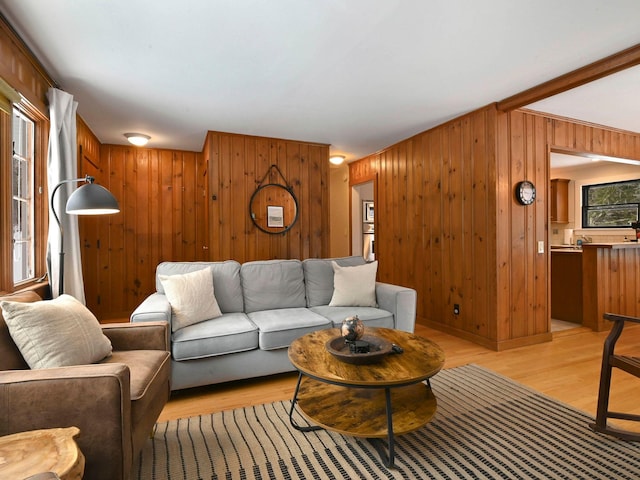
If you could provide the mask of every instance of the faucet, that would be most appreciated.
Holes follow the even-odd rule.
[[[593,241],[592,237],[590,237],[582,235],[583,244],[584,243],[592,243]]]

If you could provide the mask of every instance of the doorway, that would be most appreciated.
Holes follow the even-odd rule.
[[[375,260],[375,236],[376,232],[375,227],[375,192],[374,181],[372,180],[359,184],[353,185],[351,189],[351,254],[361,256],[367,261],[371,261]]]

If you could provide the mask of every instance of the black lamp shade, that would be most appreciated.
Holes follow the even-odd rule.
[[[74,191],[70,196],[66,205],[66,213],[76,215],[98,215],[118,213],[120,211],[118,203],[114,196],[105,188],[94,183],[86,183]]]

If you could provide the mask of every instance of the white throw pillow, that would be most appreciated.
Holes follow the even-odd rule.
[[[46,300],[28,303],[5,301],[0,302],[4,318],[10,334],[27,363],[31,369],[60,367],[74,365],[83,365],[97,362],[110,355],[112,351],[111,341],[104,335],[97,319],[81,302],[69,295],[62,295],[54,300]]]
[[[334,272],[334,291],[329,306],[366,306],[377,307],[376,294],[375,295],[376,278],[378,262],[376,261],[364,265],[343,267],[332,261],[332,265]]]
[[[214,294],[213,276],[211,267],[188,273],[177,275],[158,275],[175,317],[172,322],[172,332],[193,324],[221,316],[222,314]]]

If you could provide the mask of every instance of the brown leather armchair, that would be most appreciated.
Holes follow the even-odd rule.
[[[12,339],[0,311],[0,436],[30,430],[59,427],[76,426],[81,430],[76,440],[86,460],[85,479],[128,479],[134,461],[138,456],[170,394],[170,355],[168,351],[168,330],[165,322],[107,324],[102,326],[104,334],[111,340],[114,354],[97,364],[30,370]],[[36,301],[41,299],[37,294],[30,292],[2,298],[13,301]]]

